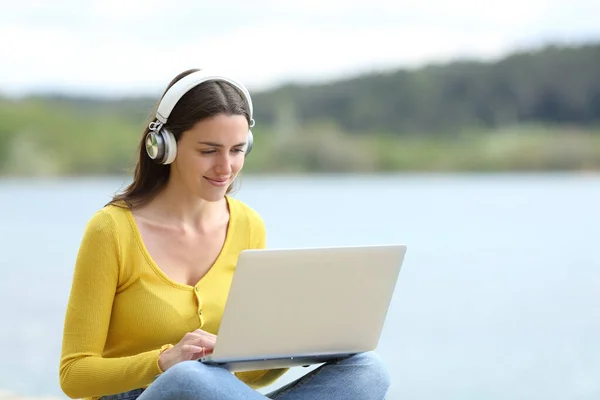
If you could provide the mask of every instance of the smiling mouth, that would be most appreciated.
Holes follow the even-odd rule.
[[[205,176],[203,177],[210,183],[215,186],[220,187],[227,186],[229,182],[229,179],[212,179]]]

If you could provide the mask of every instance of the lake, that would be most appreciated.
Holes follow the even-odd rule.
[[[600,176],[559,174],[529,175],[418,175],[348,176],[245,177],[237,197],[261,213],[268,228],[268,247],[295,247],[395,243],[408,244],[408,250],[378,350],[390,368],[393,381],[389,399],[530,399],[600,399]],[[56,179],[52,180],[0,179],[0,310],[4,320],[0,333],[0,352],[3,356],[0,377],[0,388],[22,394],[63,396],[57,381],[63,319],[71,281],[74,260],[86,221],[127,181],[123,178]],[[282,384],[307,371],[294,369],[277,383]]]

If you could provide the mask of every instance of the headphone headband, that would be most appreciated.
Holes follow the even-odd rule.
[[[184,77],[178,81],[165,93],[158,106],[155,118],[163,124],[165,124],[177,102],[190,90],[201,83],[214,80],[227,82],[235,87],[242,95],[248,104],[250,116],[250,127],[254,127],[253,110],[253,106],[250,94],[243,84],[233,78],[218,74],[214,74],[209,71],[200,70],[192,73]]]

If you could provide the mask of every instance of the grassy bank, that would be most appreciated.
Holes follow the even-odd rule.
[[[295,135],[273,140],[264,138],[262,147],[257,147],[249,166],[256,171],[303,172],[380,172],[403,171],[430,172],[475,172],[558,171],[600,170],[600,131],[523,126],[491,131],[468,131],[455,136],[423,135],[394,136],[382,134],[362,135],[348,135],[336,129],[316,128],[308,129],[301,135]],[[264,135],[270,137],[277,135]]]
[[[352,172],[431,171],[436,172],[481,171],[600,170],[600,130],[557,127],[519,126],[491,131],[472,130],[449,135],[427,133],[398,135],[386,133],[347,133],[328,122],[301,126],[287,125],[265,127],[260,125],[254,130],[255,146],[247,162],[246,170],[253,173]],[[134,162],[139,140],[144,124],[144,117],[116,112],[112,109],[74,109],[64,104],[31,99],[26,101],[0,100],[0,174],[7,176],[39,176],[117,174],[129,173]]]

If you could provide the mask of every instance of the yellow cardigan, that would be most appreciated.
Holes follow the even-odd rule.
[[[230,220],[223,248],[215,263],[195,287],[179,283],[167,277],[151,259],[130,211],[116,206],[107,206],[95,213],[87,223],[77,257],[65,320],[60,368],[60,385],[65,394],[72,398],[96,399],[102,396],[149,386],[160,372],[158,357],[163,346],[176,344],[185,334],[198,328],[217,334],[239,251],[251,248],[264,248],[266,244],[264,222],[256,212],[240,201],[227,196],[230,212]],[[269,385],[285,373],[288,369],[278,369],[235,373],[243,382],[255,389]]]

